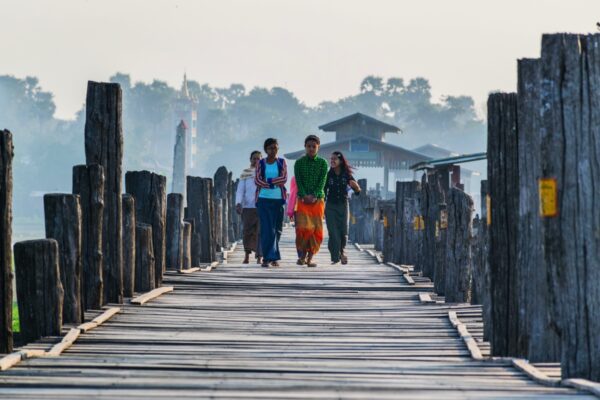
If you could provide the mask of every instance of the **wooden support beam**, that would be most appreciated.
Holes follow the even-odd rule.
[[[21,340],[26,343],[32,342],[44,336],[57,336],[61,334],[62,322],[63,298],[64,294],[59,272],[59,250],[57,241],[53,239],[43,239],[19,242],[14,245],[14,254],[17,283],[17,292],[20,322],[20,330]]]
[[[156,271],[152,236],[152,226],[148,224],[136,223],[136,257],[135,280],[135,292],[146,292],[155,289],[155,279],[154,275]]]
[[[44,210],[46,238],[57,240],[59,251],[59,267],[64,296],[62,316],[63,322],[70,323],[81,323],[84,318],[84,308],[81,297],[82,289],[81,281],[82,277],[81,236],[81,209],[78,195],[66,194],[45,194],[44,199]]]
[[[136,221],[135,200],[132,195],[125,193],[122,197],[123,232],[122,236],[123,242],[123,279],[124,297],[132,297],[134,294],[135,286],[136,252]]]
[[[113,83],[100,83],[89,81],[87,89],[86,106],[85,141],[86,164],[98,164],[103,166],[104,172],[104,202],[102,227],[103,227],[102,237],[104,272],[103,276],[104,302],[118,303],[122,302],[123,293],[122,274],[122,212],[121,203],[123,144],[122,119],[122,92],[119,84]]]
[[[170,270],[178,270],[183,268],[183,225],[184,199],[182,194],[178,193],[170,193],[167,197],[166,235],[166,268]]]
[[[147,171],[127,171],[125,178],[126,193],[132,194],[135,200],[136,218],[136,223],[142,223],[149,224],[152,228],[154,260],[155,269],[154,276],[155,283],[154,287],[159,287],[162,283],[162,277],[165,270],[166,256],[166,214],[167,210],[166,187],[166,177]]]
[[[98,164],[78,165],[73,167],[72,192],[80,197],[82,229],[82,282],[83,304],[84,310],[91,309],[100,309],[104,303],[104,279],[103,244],[104,192],[104,168]]]
[[[13,187],[12,176],[13,147],[12,134],[8,130],[0,130],[0,247],[0,353],[8,353],[12,351],[13,347],[12,316],[13,292],[12,251],[12,191]]]

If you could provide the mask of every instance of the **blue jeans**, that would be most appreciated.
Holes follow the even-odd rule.
[[[264,262],[270,262],[277,261],[281,259],[279,247],[279,243],[282,232],[284,212],[283,200],[277,199],[272,199],[258,198],[257,207],[260,223],[260,243]]]

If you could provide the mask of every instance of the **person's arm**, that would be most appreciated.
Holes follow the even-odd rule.
[[[352,177],[352,179],[348,181],[349,186],[351,187],[355,194],[357,194],[361,192],[361,189],[357,182]]]
[[[262,179],[262,167],[263,163],[259,162],[256,168],[255,179],[255,183],[257,187],[264,188],[269,188],[270,184],[263,180]]]
[[[287,181],[287,164],[285,160],[286,159],[281,159],[280,160],[276,161],[281,163],[281,172],[279,176],[275,178],[271,179],[271,183],[275,186],[283,187]]]
[[[237,209],[239,214],[241,211],[242,206],[246,188],[245,189],[245,184],[247,179],[242,179],[244,180],[240,180],[237,187],[235,200],[236,206],[236,211]]]
[[[302,198],[306,196],[307,195],[306,190],[304,183],[304,177],[302,176],[302,172],[299,163],[300,160],[297,160],[294,166],[294,174],[296,179],[296,183],[298,191],[298,197]]]
[[[292,218],[294,217],[294,213],[295,207],[297,200],[297,190],[296,181],[294,177],[292,177],[290,191],[290,196],[289,200],[287,204],[287,213],[288,217]]]
[[[326,183],[324,188],[325,198],[329,197],[328,196],[329,188],[330,190],[329,183],[329,175],[330,173],[329,170],[326,176]]]

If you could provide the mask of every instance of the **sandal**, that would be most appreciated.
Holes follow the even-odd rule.
[[[311,254],[310,253],[307,257],[306,262],[307,267],[313,268],[317,267],[317,264],[313,262],[312,263],[312,259],[313,255]]]
[[[277,261],[273,261],[272,263],[271,261],[271,266],[274,267],[279,267],[280,265]]]
[[[342,254],[341,257],[341,264],[343,265],[347,265],[348,263],[348,259],[346,255],[344,254]]]
[[[305,265],[306,262],[304,258],[299,258],[296,263],[296,264],[300,266]]]
[[[270,267],[269,266],[269,263],[267,262],[262,262],[261,265],[261,267],[266,268]]]

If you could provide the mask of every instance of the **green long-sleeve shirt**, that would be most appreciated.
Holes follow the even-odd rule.
[[[295,161],[294,170],[298,192],[298,196],[301,197],[308,195],[312,195],[318,198],[324,198],[325,196],[324,190],[326,182],[327,174],[329,167],[327,161],[317,155],[313,158],[311,158],[306,155]]]

